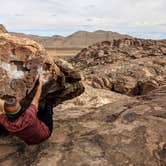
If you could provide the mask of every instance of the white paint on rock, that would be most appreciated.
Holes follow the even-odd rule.
[[[7,73],[10,79],[22,79],[24,76],[24,72],[23,71],[19,71],[17,70],[17,66],[15,65],[4,62],[3,63],[2,61],[1,66],[4,70],[6,70]]]
[[[45,71],[43,69],[42,65],[40,65],[37,70],[36,80],[37,79],[38,79],[40,74],[43,74],[44,76]],[[48,82],[48,78],[47,80],[45,76],[43,79],[43,84],[46,84]]]

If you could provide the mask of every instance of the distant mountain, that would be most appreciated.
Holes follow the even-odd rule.
[[[25,37],[30,38],[42,44],[47,48],[73,48],[71,47],[81,48],[86,47],[95,43],[103,41],[111,41],[115,39],[130,38],[132,37],[127,35],[122,35],[122,34],[110,31],[107,31],[99,30],[94,32],[80,31],[76,32],[66,37],[55,35],[51,37],[45,37],[33,35],[29,35],[18,33],[11,33],[17,36],[21,36]]]
[[[22,33],[19,33],[11,32],[11,34],[18,36],[29,38],[40,43],[41,44],[45,46],[43,47],[49,48],[53,48],[57,46],[58,45],[62,45],[60,44],[64,41],[65,37],[56,35],[51,37],[45,36],[30,35]]]
[[[5,27],[1,24],[0,25],[0,33],[6,33],[7,31]]]
[[[132,37],[128,35],[124,35],[116,32],[99,30],[97,31],[92,32],[84,31],[79,31],[72,34],[66,37],[58,35],[50,36],[52,37],[46,36],[40,36],[28,34],[21,33],[9,32],[11,34],[18,36],[29,38],[33,40],[38,42],[43,45],[47,48],[83,48],[96,43],[98,42],[107,41],[111,41],[115,39],[132,38]],[[7,32],[7,31],[4,26],[0,24],[0,32]]]
[[[63,44],[67,46],[74,46],[72,45],[76,46],[81,47],[81,46],[86,47],[92,44],[103,41],[112,41],[114,39],[131,38],[131,37],[127,35],[123,35],[115,32],[99,30],[98,31],[90,32],[85,31],[81,31],[74,33],[66,38]]]

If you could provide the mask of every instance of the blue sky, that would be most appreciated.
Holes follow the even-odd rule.
[[[0,23],[4,24],[9,31],[17,32],[21,32],[29,34],[33,34],[45,36],[58,35],[69,35],[74,32],[81,30],[92,31],[99,30],[108,30],[121,33],[126,34],[132,35],[136,37],[158,39],[166,39],[166,0],[11,0],[13,1],[5,0],[0,0],[1,7],[0,14]]]

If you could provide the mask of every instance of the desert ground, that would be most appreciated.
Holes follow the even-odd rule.
[[[69,59],[73,57],[78,54],[81,50],[83,48],[46,48],[48,55],[52,57],[60,57],[65,59]]]

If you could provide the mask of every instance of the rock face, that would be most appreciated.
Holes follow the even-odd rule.
[[[166,83],[166,42],[162,41],[145,40],[137,39],[122,39],[120,40],[115,40],[112,42],[108,42],[108,41],[96,44],[84,49],[75,57],[71,61],[75,67],[82,71],[82,72],[85,77],[86,82],[90,85],[96,88],[102,88],[110,90],[129,95],[138,95],[145,94],[150,91]]]
[[[68,108],[60,112],[56,112],[57,125],[60,125],[59,134],[63,129],[64,133],[66,128],[66,122],[73,132],[68,133],[66,138],[72,138],[67,145],[70,145],[70,147],[66,153],[62,155],[61,165],[72,165],[72,163],[79,163],[76,165],[131,165],[145,165],[149,166],[154,165],[163,165],[166,163],[165,148],[166,139],[165,128],[166,121],[165,120],[165,114],[166,106],[165,102],[166,96],[166,85],[157,90],[152,92],[147,96],[146,100],[138,100],[125,97],[119,95],[120,98],[113,102],[96,108],[90,107],[81,107],[81,109],[72,108],[70,113],[67,113],[65,117],[63,112],[67,111]],[[73,113],[71,112],[77,112],[77,114],[70,115]]]
[[[23,38],[19,38],[3,32],[0,36],[0,74],[1,72],[0,81],[0,97],[4,99],[7,95],[16,96],[25,108],[30,103],[33,97],[36,90],[37,82],[37,75],[39,74],[39,70],[42,69],[44,73],[45,77],[45,82],[43,87],[43,91],[41,99],[42,101],[47,96],[52,95],[56,95],[56,92],[58,92],[59,98],[57,102],[56,100],[55,106],[59,102],[78,95],[83,92],[84,89],[80,81],[81,80],[80,75],[73,70],[67,63],[61,60],[56,60],[54,61],[48,58],[45,50],[42,46],[35,42],[29,39]],[[61,88],[61,93],[59,91]]]
[[[5,27],[1,24],[0,25],[0,33],[7,33],[7,31]]]
[[[125,165],[144,165],[149,166],[166,165],[166,159],[165,147],[166,141],[166,131],[165,127],[166,123],[165,119],[166,103],[165,105],[166,95],[166,86],[164,86],[150,93],[145,97],[138,100],[125,97],[119,95],[120,98],[113,102],[96,108],[90,107],[75,107],[71,108],[69,113],[67,113],[69,108],[55,112],[56,125],[61,127],[56,130],[56,136],[61,134],[58,144],[63,144],[65,149],[62,154],[58,148],[61,158],[57,165],[71,165],[76,162],[76,165]],[[68,128],[66,131],[67,125],[70,129],[70,133]],[[111,96],[114,96],[113,92]]]

